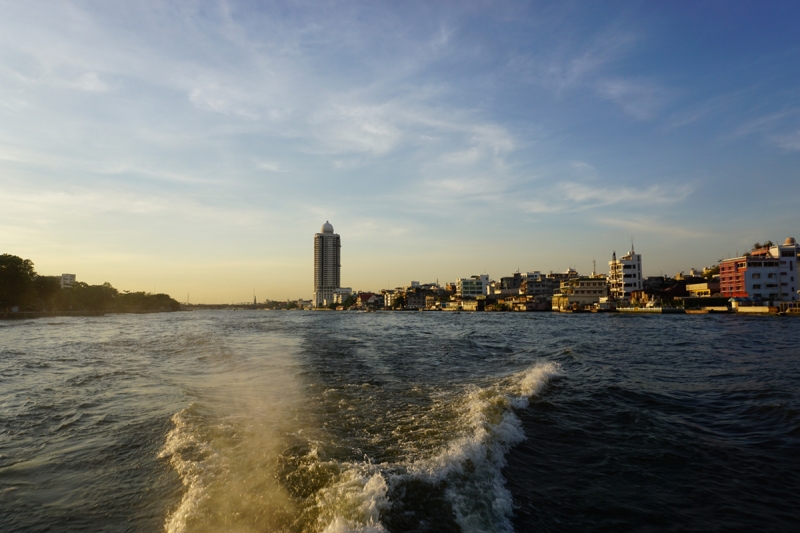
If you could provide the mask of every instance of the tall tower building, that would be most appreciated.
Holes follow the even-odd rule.
[[[334,233],[333,226],[327,221],[322,227],[320,233],[316,233],[314,237],[314,307],[326,306],[333,302],[334,290],[340,288],[340,273],[341,269],[340,258],[340,236]]]

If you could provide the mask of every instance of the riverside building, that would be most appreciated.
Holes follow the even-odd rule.
[[[720,264],[720,292],[724,297],[747,298],[772,301],[798,301],[798,277],[800,270],[798,263],[800,248],[794,238],[789,237],[784,244],[753,250],[749,255],[723,260]]]
[[[456,282],[456,293],[459,298],[474,298],[487,295],[489,283],[488,275],[476,275],[469,278],[459,278]]]
[[[600,299],[608,295],[608,284],[606,279],[601,275],[593,277],[582,277],[569,279],[561,282],[559,293],[552,296],[551,306],[553,311],[584,310],[589,306],[599,303]]]
[[[629,253],[619,259],[616,256],[616,252],[613,253],[611,262],[609,260],[609,270],[608,281],[610,289],[610,296],[617,299],[622,299],[629,298],[630,294],[635,291],[639,291],[643,289],[643,281],[641,255],[635,253],[632,245]]]
[[[320,233],[316,233],[314,237],[314,307],[322,307],[334,303],[334,294],[340,287],[340,273],[341,269],[340,258],[340,251],[341,247],[340,236],[334,232],[332,225],[327,221],[323,225]]]

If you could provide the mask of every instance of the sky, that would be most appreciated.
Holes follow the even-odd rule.
[[[747,251],[756,242],[800,235],[800,2],[743,1],[599,2],[473,1],[438,2],[32,1],[0,1],[0,251],[32,260],[39,274],[73,273],[86,284],[110,283],[121,290],[165,292],[182,302],[213,303],[312,297],[313,236],[327,219],[342,238],[342,285],[365,291],[488,273],[493,280],[520,271],[593,271],[606,272],[612,252],[625,253],[633,242],[647,276],[689,271]]]

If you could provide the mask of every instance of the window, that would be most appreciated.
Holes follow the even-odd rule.
[[[761,274],[759,273],[755,273],[752,275],[752,279],[759,279],[761,278]]]
[[[753,289],[761,289],[761,284],[754,284],[753,287]]]

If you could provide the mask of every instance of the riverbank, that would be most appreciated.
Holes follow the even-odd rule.
[[[171,310],[138,310],[136,311],[66,311],[44,312],[6,312],[0,313],[0,320],[16,320],[57,317],[80,317],[103,316],[111,314],[144,314],[168,312],[175,312]]]

